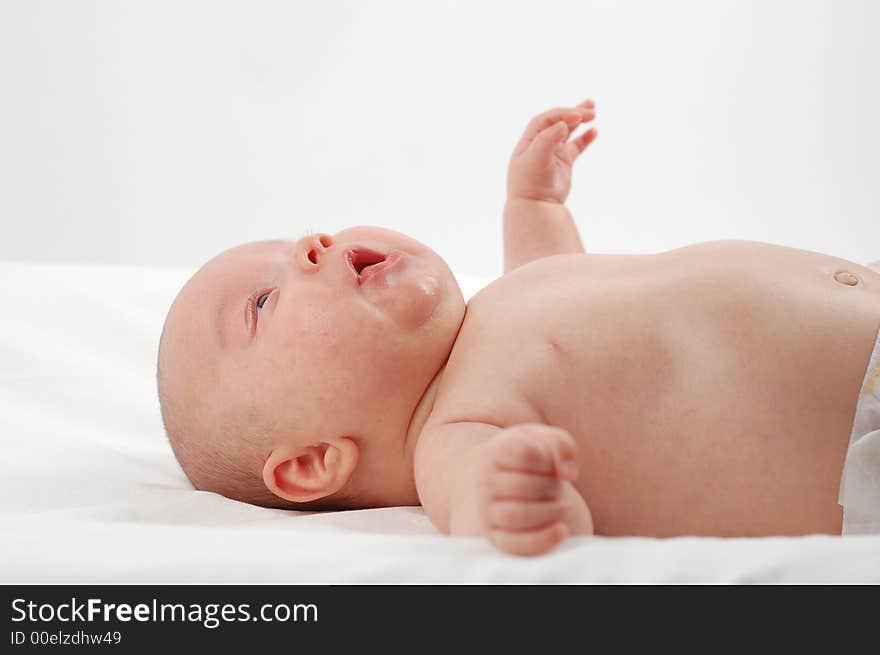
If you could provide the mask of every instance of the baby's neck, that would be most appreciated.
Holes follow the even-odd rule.
[[[426,388],[415,408],[409,424],[404,442],[404,449],[405,457],[411,472],[413,469],[414,455],[418,439],[434,407],[438,389],[446,367],[447,360],[442,365]]]
[[[386,446],[392,451],[379,449],[374,456],[363,460],[358,465],[360,486],[352,492],[356,497],[361,498],[364,507],[413,506],[420,504],[415,482],[414,461],[415,450],[420,435],[433,409],[439,384],[445,370],[445,360],[421,395],[411,416],[402,444],[399,440],[399,433],[386,435],[390,441]],[[382,484],[377,486],[377,480],[381,480]]]

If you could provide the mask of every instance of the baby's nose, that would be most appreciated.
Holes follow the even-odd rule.
[[[333,240],[331,236],[326,234],[316,234],[305,237],[301,242],[301,247],[296,249],[296,255],[298,262],[305,270],[309,272],[318,270],[320,264],[320,260],[326,250],[333,245]]]

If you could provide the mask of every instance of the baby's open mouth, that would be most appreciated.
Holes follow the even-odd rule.
[[[384,262],[386,258],[385,254],[366,248],[356,248],[347,251],[348,262],[358,279],[359,285],[363,280],[363,270],[369,267]]]

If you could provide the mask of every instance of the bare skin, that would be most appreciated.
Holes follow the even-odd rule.
[[[275,497],[302,504],[341,495],[357,499],[362,506],[418,504],[411,463],[429,389],[448,358],[466,308],[455,278],[443,260],[428,247],[402,234],[375,226],[356,226],[334,234],[310,234],[298,239],[255,242],[236,246],[212,258],[185,284],[168,313],[163,353],[166,392],[213,433],[221,421],[239,437],[221,448],[229,459],[241,459],[241,446],[254,440],[247,431],[252,425],[265,429],[269,438],[257,445],[262,452],[259,475]],[[355,252],[400,252],[394,266],[359,281]],[[227,408],[243,404],[251,411],[231,424]],[[228,494],[227,489],[195,479],[197,488]],[[203,450],[195,443],[188,446],[193,458],[203,458]]]
[[[563,255],[541,259],[505,275],[472,298],[415,456],[421,500],[440,527],[455,533],[478,534],[500,528],[494,538],[510,552],[541,550],[567,534],[553,521],[555,505],[566,505],[577,524],[568,525],[570,532],[612,535],[684,535],[751,536],[817,533],[840,534],[842,514],[836,498],[859,390],[880,322],[880,275],[865,267],[817,253],[750,242],[714,242],[654,255]],[[494,496],[498,476],[532,469],[559,483],[530,495],[525,479],[520,488]],[[552,457],[568,444],[579,473],[568,498]],[[451,489],[435,489],[434,470],[459,470]],[[523,440],[543,448],[532,461],[509,454]],[[861,278],[856,286],[841,285],[833,276],[843,269]],[[522,430],[522,424],[560,427],[559,444],[542,429]],[[535,512],[535,526],[516,515]],[[483,506],[463,502],[481,496]],[[443,501],[461,497],[461,506]]]
[[[253,410],[248,418],[268,425],[257,472],[272,495],[293,503],[352,498],[362,507],[421,503],[438,530],[457,535],[483,535],[504,552],[528,556],[546,552],[570,534],[759,536],[841,532],[842,513],[836,501],[858,393],[880,323],[880,271],[824,254],[748,241],[703,243],[653,255],[587,255],[566,205],[573,163],[597,137],[595,127],[570,140],[571,131],[595,118],[595,103],[588,99],[579,105],[548,110],[533,119],[512,153],[504,218],[504,274],[465,303],[450,270],[436,253],[407,236],[370,225],[288,241],[243,244],[214,258],[189,281],[169,311],[165,352],[167,389],[210,424],[213,412],[246,398]],[[364,281],[352,252],[400,253],[398,262]],[[226,343],[208,337],[218,320]]]
[[[512,161],[505,229],[505,260],[510,271],[473,297],[417,448],[415,466],[420,500],[438,527],[453,534],[485,534],[502,550],[517,554],[542,553],[570,534],[762,536],[841,532],[842,511],[836,500],[859,389],[880,323],[880,275],[873,269],[827,255],[755,242],[709,242],[654,255],[585,255],[562,202],[567,192],[565,131],[561,130],[554,155],[538,154],[526,166]],[[537,118],[540,134],[566,114],[559,108]],[[545,185],[522,183],[536,179],[542,163],[564,173],[544,175]],[[522,238],[522,221],[542,219],[528,228],[541,238]]]

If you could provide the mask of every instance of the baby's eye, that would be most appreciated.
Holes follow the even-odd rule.
[[[268,298],[271,294],[271,292],[269,292],[261,295],[257,300],[256,305],[257,309],[263,308],[262,307]]]

